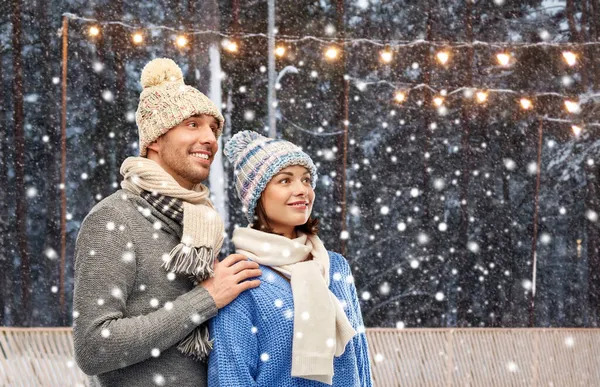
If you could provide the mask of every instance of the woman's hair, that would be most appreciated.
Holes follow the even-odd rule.
[[[265,232],[270,233],[275,233],[272,227],[270,226],[266,212],[262,203],[262,195],[259,199],[255,210],[254,221],[251,226],[254,229]],[[317,235],[319,231],[319,220],[310,216],[306,223],[295,227],[295,230],[310,235]]]

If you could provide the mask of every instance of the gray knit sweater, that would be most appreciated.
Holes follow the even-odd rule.
[[[83,221],[77,240],[75,258],[74,319],[73,331],[75,356],[78,365],[90,378],[90,386],[139,386],[168,385],[201,387],[207,384],[206,363],[196,361],[180,353],[175,346],[199,324],[206,321],[217,313],[216,305],[208,292],[200,286],[195,287],[186,276],[169,274],[161,265],[173,247],[180,242],[181,226],[156,210],[138,195],[120,190],[97,204]]]

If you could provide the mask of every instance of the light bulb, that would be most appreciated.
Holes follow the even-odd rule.
[[[531,109],[533,105],[531,100],[526,98],[522,98],[520,101],[520,103],[521,107],[525,110],[527,110]]]
[[[99,35],[100,34],[100,30],[97,26],[93,26],[91,27],[90,27],[88,32],[90,36],[95,37]]]
[[[286,48],[283,46],[278,46],[275,50],[275,55],[279,57],[283,57],[284,56],[286,52]]]
[[[330,47],[326,50],[325,55],[328,59],[333,60],[337,58],[339,54],[339,50],[335,47]]]
[[[480,91],[476,93],[476,98],[479,103],[484,103],[486,102],[488,97],[488,93],[487,93],[483,91]]]
[[[505,53],[498,53],[496,56],[499,64],[502,66],[507,66],[510,62],[510,55]]]
[[[233,40],[232,40],[227,39],[223,41],[222,44],[225,50],[231,53],[235,53],[238,52],[239,48],[239,46],[237,42]]]
[[[579,113],[581,109],[578,103],[573,101],[567,100],[564,103],[567,111],[570,113]]]
[[[394,100],[399,103],[402,103],[406,101],[406,93],[402,91],[397,91],[395,95]]]
[[[135,44],[141,44],[143,41],[143,35],[139,32],[132,35],[132,39]]]
[[[436,56],[439,62],[443,65],[444,65],[448,62],[449,58],[449,53],[445,51],[441,51],[437,53]]]
[[[188,39],[185,36],[181,35],[177,37],[176,42],[177,46],[178,46],[181,48],[185,47],[188,43]]]
[[[384,63],[389,63],[392,61],[393,57],[393,53],[389,50],[383,50],[385,51],[381,51],[380,55],[381,59]]]
[[[570,51],[564,51],[562,54],[563,57],[566,63],[571,67],[576,65],[577,63],[577,55],[574,53]]]

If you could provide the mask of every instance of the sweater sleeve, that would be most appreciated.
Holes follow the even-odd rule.
[[[217,313],[216,305],[208,292],[201,285],[178,297],[168,305],[145,315],[128,317],[126,310],[128,296],[133,289],[136,276],[136,265],[135,248],[126,219],[118,210],[111,208],[102,208],[90,214],[83,222],[77,240],[75,253],[74,312],[73,334],[75,358],[82,371],[89,375],[95,375],[123,368],[150,358],[157,350],[161,352],[171,348],[184,338],[198,325],[206,321]]]
[[[209,322],[210,336],[214,340],[213,349],[209,355],[208,374],[208,387],[227,387],[231,386],[242,387],[257,386],[257,364],[259,360],[258,347],[256,332],[248,314],[236,309],[235,303],[241,302],[241,299],[236,299],[233,303],[226,306],[219,311],[218,315]]]
[[[357,364],[360,381],[360,385],[363,387],[372,387],[373,383],[372,380],[369,353],[367,339],[359,301],[356,288],[353,281],[347,281],[349,284],[349,303],[348,307],[352,309],[351,313],[353,314],[352,322],[353,326],[357,332],[357,335],[353,338],[353,342],[357,359]],[[352,275],[351,270],[345,259],[340,254],[339,257],[343,262],[344,279]]]

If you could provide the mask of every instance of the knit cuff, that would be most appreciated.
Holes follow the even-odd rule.
[[[217,314],[218,310],[214,300],[208,291],[201,286],[197,286],[187,293],[179,297],[181,299],[188,303],[189,303],[192,313],[197,313],[200,317],[199,319],[195,319],[198,325],[209,320]]]

